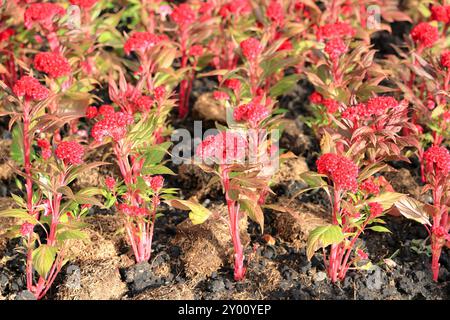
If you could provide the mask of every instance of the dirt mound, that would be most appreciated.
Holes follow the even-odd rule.
[[[222,123],[226,123],[226,110],[223,104],[219,101],[214,98],[212,93],[204,93],[199,96],[193,108],[193,112],[195,116],[201,119],[208,120],[217,121]]]
[[[225,264],[232,262],[232,253],[233,247],[229,231],[229,227],[225,221],[228,221],[228,215],[227,208],[223,205],[214,205],[209,209],[213,212],[217,213],[217,218],[211,218],[204,223],[199,225],[193,225],[189,219],[185,220],[177,226],[177,233],[171,244],[181,247],[182,254],[181,259],[185,267],[185,271],[188,278],[198,280],[209,276]],[[250,240],[247,230],[247,218],[242,218],[240,224],[242,244],[247,245]]]
[[[195,297],[194,292],[194,287],[196,286],[191,283],[183,283],[179,284],[167,286],[163,286],[158,288],[145,291],[140,294],[133,297],[133,300],[194,300]]]

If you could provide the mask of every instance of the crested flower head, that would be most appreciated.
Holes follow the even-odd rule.
[[[194,45],[190,48],[189,52],[189,56],[190,55],[193,57],[199,57],[203,55],[203,51],[204,51],[203,47],[200,45]]]
[[[431,7],[431,19],[435,21],[443,22],[444,23],[448,23],[450,20],[450,6],[444,6],[436,5]]]
[[[351,160],[343,156],[331,153],[326,153],[319,158],[316,163],[317,167],[319,173],[327,175],[334,183],[336,188],[340,188],[343,190],[355,192],[357,191],[358,187],[357,179],[358,175],[358,168],[356,164]]]
[[[348,47],[342,38],[332,38],[326,42],[324,51],[327,53],[332,61],[336,61],[337,59],[348,51]]]
[[[376,202],[372,202],[368,203],[369,208],[370,216],[372,219],[380,216],[383,212],[383,208],[380,203]]]
[[[276,0],[271,0],[266,12],[267,17],[274,23],[279,26],[283,25],[284,15],[283,8],[280,3]]]
[[[437,28],[433,26],[426,22],[422,22],[418,24],[411,30],[411,36],[415,43],[422,47],[426,48],[432,46],[438,41],[439,37],[439,32]]]
[[[211,135],[205,138],[198,146],[196,150],[196,155],[204,161],[207,160],[211,160],[219,164],[228,164],[237,161],[241,161],[245,158],[247,146],[248,144],[246,138],[238,132],[230,131],[223,131],[216,135]]]
[[[442,53],[440,60],[441,65],[446,68],[450,70],[450,51],[446,51]]]
[[[86,116],[88,119],[92,119],[96,117],[98,114],[98,109],[94,106],[88,106],[86,110]]]
[[[116,180],[113,177],[109,176],[105,178],[105,184],[107,188],[111,191],[115,188],[116,184]]]
[[[91,133],[92,137],[98,142],[102,142],[105,137],[111,137],[114,141],[118,141],[125,137],[127,130],[127,126],[134,122],[133,116],[127,113],[119,112],[115,112],[111,113],[103,114],[104,118],[96,123],[93,127]]]
[[[55,151],[55,153],[56,157],[64,161],[64,163],[69,164],[79,164],[83,163],[84,149],[84,147],[78,143],[74,141],[62,141],[57,147]]]
[[[178,6],[175,7],[170,15],[173,21],[178,25],[180,29],[184,29],[188,27],[195,22],[196,18],[196,14],[187,3],[183,3]]]
[[[246,122],[251,126],[249,127],[256,128],[260,123],[260,122],[267,118],[270,114],[270,112],[264,105],[260,103],[260,99],[254,99],[247,104],[240,105],[234,110],[233,115],[234,119],[239,122],[241,121]]]
[[[145,95],[141,95],[143,96],[140,96],[134,100],[135,106],[136,107],[135,109],[140,112],[147,112],[150,110],[154,103],[154,100],[150,97]]]
[[[148,32],[134,32],[127,40],[124,45],[124,51],[128,56],[133,50],[139,53],[143,53],[148,50],[152,48],[156,45],[162,41],[161,37]]]
[[[396,108],[399,104],[399,103],[395,98],[388,96],[378,96],[380,97],[376,97],[370,98],[367,102],[367,113],[370,115],[374,115],[378,116],[383,114],[389,109]]]
[[[354,28],[349,24],[344,22],[338,22],[334,23],[326,24],[320,27],[319,28],[316,35],[318,40],[326,40],[334,38],[352,37],[354,36],[356,32]]]
[[[335,100],[331,99],[323,99],[322,103],[325,107],[326,108],[328,113],[332,114],[338,111],[339,107],[339,102]]]
[[[17,81],[13,88],[14,94],[19,97],[24,97],[30,100],[40,101],[46,99],[49,95],[49,91],[47,88],[40,84],[38,80],[32,77],[28,76],[24,76],[19,80]]]
[[[60,6],[56,4],[48,2],[43,3],[32,3],[25,11],[24,16],[25,28],[29,29],[36,23],[51,31],[54,18],[58,16],[62,16],[65,14],[65,10]]]
[[[40,52],[35,56],[34,61],[34,65],[37,70],[48,74],[50,77],[55,78],[68,75],[72,72],[68,60],[59,54],[51,52]]]
[[[441,174],[445,176],[449,175],[450,169],[450,154],[448,150],[444,147],[440,146],[433,146],[425,151],[424,155],[424,159],[426,163],[426,167],[428,172],[433,172],[433,167],[437,174]]]
[[[69,0],[69,1],[72,5],[76,5],[80,7],[81,8],[88,9],[94,6],[98,1],[99,0]]]
[[[250,61],[254,61],[258,58],[262,51],[262,46],[259,40],[251,37],[241,42],[240,45],[244,57]]]

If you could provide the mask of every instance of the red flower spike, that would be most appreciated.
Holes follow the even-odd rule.
[[[55,151],[55,153],[56,157],[64,161],[64,163],[69,164],[79,164],[83,163],[84,149],[84,147],[78,143],[74,141],[62,141],[57,147]]]
[[[258,58],[262,51],[262,46],[259,40],[258,40],[254,38],[248,38],[240,43],[240,46],[244,57],[250,61],[254,61]]]
[[[423,157],[426,163],[426,167],[428,172],[433,172],[433,164],[437,174],[441,174],[445,176],[449,174],[450,170],[450,153],[445,147],[437,146],[433,146],[426,150]]]
[[[106,187],[111,191],[115,188],[116,184],[116,182],[114,178],[110,176],[108,176],[107,178],[106,176],[105,183]]]
[[[127,55],[134,51],[141,53],[145,53],[145,51],[149,50],[161,42],[161,37],[148,32],[135,32],[128,38],[124,45],[124,50]]]
[[[94,106],[88,106],[88,108],[86,110],[86,116],[88,119],[92,119],[96,117],[98,114],[98,109]]]
[[[435,21],[443,22],[444,23],[448,23],[450,20],[450,6],[433,6],[431,9],[431,19]]]
[[[244,121],[249,123],[250,127],[255,128],[260,124],[260,122],[267,118],[270,114],[269,110],[263,105],[259,103],[259,99],[253,99],[250,103],[241,105],[236,108],[233,113],[233,116],[236,121]]]
[[[97,122],[93,127],[91,133],[92,137],[98,142],[102,142],[105,137],[111,137],[114,141],[118,141],[125,137],[127,130],[127,126],[133,123],[134,119],[132,115],[121,112],[114,112],[116,113],[105,114],[103,119]]]
[[[358,188],[357,178],[358,174],[358,168],[356,164],[351,160],[343,156],[338,155],[336,154],[328,153],[321,156],[316,162],[318,173],[328,175],[334,183],[336,187],[343,189],[341,190],[356,192]]]
[[[446,68],[449,69],[450,69],[450,51],[446,51],[442,53],[440,60],[441,65]]]
[[[37,70],[46,73],[53,78],[57,78],[71,74],[71,68],[69,63],[67,59],[60,55],[56,53],[50,52],[41,52],[36,55],[34,59],[34,65]]]
[[[174,8],[170,16],[171,16],[172,20],[178,25],[180,29],[184,29],[189,27],[191,24],[195,22],[196,18],[196,14],[187,3],[183,3],[178,6]]]
[[[333,38],[326,42],[326,43],[324,51],[327,53],[332,61],[336,61],[337,59],[348,51],[348,47],[345,43],[341,38]]]
[[[49,90],[45,87],[36,79],[32,77],[28,76],[23,76],[20,80],[19,79],[13,87],[13,91],[16,96],[20,97],[24,97],[31,100],[40,101],[46,99],[49,95]]]
[[[370,216],[372,219],[380,216],[383,212],[383,207],[377,202],[372,202],[368,204],[370,213]]]
[[[25,10],[24,17],[24,21],[26,29],[30,29],[34,23],[38,23],[43,27],[49,30],[52,28],[53,20],[56,16],[61,16],[65,14],[65,10],[60,6],[56,4],[52,3],[33,3]]]
[[[432,46],[438,41],[439,37],[439,32],[437,28],[425,22],[421,22],[412,29],[410,34],[415,43],[416,43],[420,46],[427,48]]]
[[[318,40],[326,40],[335,38],[352,37],[356,34],[355,30],[352,26],[347,23],[343,22],[335,22],[337,23],[328,24],[321,26],[318,30],[316,35]]]
[[[339,108],[339,102],[336,101],[332,99],[324,99],[322,102],[322,103],[326,108],[328,113],[332,114],[337,112]]]
[[[154,103],[153,99],[151,97],[147,96],[144,95],[137,98],[134,102],[135,102],[137,111],[142,112],[147,112],[150,110]]]
[[[214,136],[211,135],[204,139],[203,142],[199,144],[195,154],[203,160],[210,159],[219,164],[226,164],[242,160],[246,157],[247,141],[239,132],[223,131]]]
[[[314,91],[309,97],[310,102],[314,104],[318,104],[322,103],[323,99],[322,95],[316,91]]]
[[[189,53],[192,57],[199,57],[203,55],[203,51],[204,51],[203,47],[200,45],[195,45],[191,47]]]
[[[284,14],[283,9],[281,5],[278,1],[274,0],[272,0],[267,8],[266,14],[269,19],[274,23],[279,26],[283,25],[284,18]]]

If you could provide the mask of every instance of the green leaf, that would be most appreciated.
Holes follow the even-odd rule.
[[[45,244],[38,247],[37,249],[33,251],[32,257],[33,267],[35,268],[39,275],[45,278],[48,273],[52,267],[56,257],[57,249]]]
[[[285,94],[294,88],[300,78],[300,74],[293,74],[283,78],[280,82],[279,80],[275,85],[270,88],[270,96],[275,97]]]
[[[32,215],[28,214],[28,211],[23,209],[5,209],[7,210],[0,211],[0,218],[16,218],[21,219],[35,224],[38,222],[37,221]]]
[[[160,175],[164,174],[175,175],[175,173],[170,169],[162,165],[158,165],[151,167],[143,168],[141,173],[145,175]]]
[[[256,203],[250,200],[242,199],[239,202],[242,207],[247,213],[250,218],[251,219],[260,225],[261,231],[262,233],[264,229],[264,215],[262,210],[260,206]]]
[[[13,161],[20,165],[24,165],[23,141],[23,135],[20,127],[16,125],[13,129],[12,132],[12,142],[10,150],[10,156]]]
[[[325,186],[328,184],[323,180],[323,176],[317,173],[310,171],[306,172],[305,172],[300,175],[300,178],[311,187],[315,188],[318,187]]]
[[[171,144],[169,141],[168,143],[164,143],[159,145],[149,147],[145,153],[144,156],[145,159],[144,166],[159,164],[162,160],[167,152],[167,150],[170,146]]]
[[[382,226],[379,225],[370,227],[366,228],[377,232],[384,232],[391,233],[391,231],[385,227],[383,226]]]
[[[79,230],[67,230],[59,232],[58,231],[57,238],[58,240],[62,241],[72,239],[78,239],[83,240],[88,239],[88,238],[87,234]]]
[[[176,200],[169,200],[165,202],[176,208],[183,210],[190,210],[189,217],[192,222],[194,225],[201,224],[207,220],[211,215],[211,211],[199,204],[195,202],[187,200],[180,200],[174,199]]]
[[[393,192],[383,192],[385,193],[381,193],[379,196],[373,197],[371,198],[366,201],[368,203],[373,202],[377,202],[382,206],[384,211],[385,210],[390,209],[395,203],[406,197],[406,195],[401,193]]]
[[[326,247],[330,245],[339,243],[344,240],[344,235],[340,226],[336,225],[328,225],[324,226],[321,226],[311,231],[308,237],[307,244],[307,257],[309,261],[318,249]]]

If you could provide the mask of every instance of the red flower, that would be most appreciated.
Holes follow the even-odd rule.
[[[358,249],[357,252],[358,257],[362,259],[363,260],[367,260],[368,258],[368,254],[363,251],[364,250]]]
[[[38,80],[32,77],[28,76],[24,76],[19,80],[17,81],[13,88],[14,94],[19,97],[24,97],[27,99],[39,101],[46,99],[49,95],[49,91],[47,88],[40,84]]]
[[[342,114],[342,118],[350,121],[354,124],[359,120],[366,117],[369,114],[365,111],[367,111],[367,107],[365,104],[361,103],[360,104],[353,106],[351,106],[344,110]]]
[[[332,38],[326,42],[325,48],[324,50],[329,56],[332,61],[336,61],[340,56],[344,54],[348,51],[348,47],[345,43],[341,38]]]
[[[36,55],[34,59],[34,65],[37,70],[48,74],[50,77],[55,78],[68,75],[71,73],[71,68],[67,59],[60,55],[56,53],[50,52],[41,52]]]
[[[45,3],[34,3],[29,6],[26,10],[24,14],[24,18],[25,26],[28,30],[32,27],[33,23],[38,23],[44,28],[50,30],[52,29],[53,19],[57,16],[61,16],[65,14],[65,10],[60,6],[53,3]]]
[[[450,51],[446,51],[442,53],[441,57],[440,62],[442,66],[448,69],[450,69]]]
[[[343,190],[349,190],[356,193],[358,187],[357,180],[358,172],[358,168],[356,164],[351,160],[343,156],[338,155],[330,153],[326,153],[319,158],[316,163],[319,174],[324,174],[330,177],[330,178],[335,184],[336,188],[340,188]]]
[[[262,47],[261,43],[257,39],[253,38],[248,38],[240,43],[240,46],[243,54],[245,58],[246,58],[250,61],[254,61],[258,58],[261,53],[263,48]]]
[[[106,116],[110,114],[115,112],[114,107],[110,105],[103,105],[99,107],[98,113],[102,115]]]
[[[83,146],[78,143],[74,141],[62,141],[57,147],[55,151],[55,153],[56,157],[64,161],[64,163],[69,164],[80,164],[83,162],[84,150]]]
[[[433,46],[435,42],[437,42],[439,38],[439,32],[437,28],[432,26],[428,23],[424,22],[421,22],[412,29],[410,34],[411,34],[412,39],[420,46],[424,47],[425,48]]]
[[[88,108],[86,110],[86,116],[88,119],[92,119],[96,117],[98,114],[98,109],[94,106],[88,106]]]
[[[166,91],[165,87],[161,85],[155,88],[153,94],[155,99],[159,101],[160,100],[165,97]]]
[[[361,183],[360,188],[362,190],[369,194],[376,195],[377,195],[380,193],[380,189],[378,185],[374,183],[374,182],[373,178],[370,178]]]
[[[383,207],[377,202],[372,202],[368,204],[371,218],[375,218],[379,216],[383,213]]]
[[[244,15],[249,13],[253,10],[252,9],[251,5],[248,0],[234,0],[227,3],[221,7],[219,11],[219,15],[224,18],[228,16],[230,13],[236,16],[239,16]]]
[[[8,28],[0,32],[0,42],[6,41],[7,40],[12,36],[16,33],[15,32],[14,29],[10,28]]]
[[[21,225],[20,230],[21,235],[25,237],[31,235],[34,229],[34,225],[28,222],[26,222]]]
[[[105,180],[105,184],[110,191],[112,191],[116,185],[116,182],[114,178],[110,176],[107,176]]]
[[[213,92],[213,96],[215,100],[228,100],[230,98],[228,94],[227,93],[222,91],[217,91],[217,90]]]
[[[227,79],[224,83],[225,87],[229,88],[236,92],[237,91],[239,91],[241,87],[241,83],[239,79]]]
[[[379,96],[381,97],[376,97],[372,98],[367,101],[367,114],[370,115],[374,115],[378,116],[383,114],[389,109],[396,108],[399,104],[399,103],[395,98],[388,96]]]
[[[92,137],[98,142],[102,142],[105,137],[111,137],[114,141],[118,141],[125,137],[127,130],[127,126],[133,123],[134,119],[132,115],[126,113],[120,112],[114,112],[116,113],[105,114],[103,119],[97,122],[93,127],[91,133]]]
[[[241,105],[234,110],[233,116],[236,121],[244,121],[249,123],[250,127],[255,128],[260,124],[260,122],[267,118],[270,114],[269,110],[265,106],[260,103],[259,99],[253,99],[250,103]]]
[[[266,14],[269,19],[277,25],[279,26],[283,25],[284,15],[283,9],[279,2],[275,0],[272,0],[267,8]]]
[[[349,25],[348,23],[342,22],[337,22],[335,23],[327,24],[319,28],[316,35],[319,41],[324,39],[328,40],[329,39],[335,38],[352,37],[354,36],[356,32],[354,28]]]
[[[158,175],[156,176],[150,177],[152,176],[144,177],[144,179],[150,187],[153,190],[151,191],[157,192],[162,188],[164,183],[164,179],[162,176]]]
[[[135,99],[136,109],[140,112],[148,112],[151,108],[152,107],[154,102],[152,98],[148,96],[143,95]]]
[[[146,208],[142,208],[135,206],[124,204],[120,204],[119,206],[119,210],[126,215],[134,217],[145,216],[149,214],[149,212]]]
[[[178,25],[180,29],[184,29],[189,27],[191,24],[195,22],[196,18],[196,14],[187,3],[183,3],[178,6],[175,7],[170,16],[171,16],[172,20]]]
[[[73,5],[77,5],[82,8],[88,9],[95,5],[96,4],[98,0],[69,0],[69,2]]]
[[[322,103],[323,97],[321,94],[316,91],[314,91],[309,97],[310,102],[314,104],[318,104]]]
[[[338,111],[339,107],[339,102],[336,101],[332,99],[324,99],[322,102],[322,103],[326,108],[328,113],[332,114]]]
[[[37,142],[38,147],[42,148],[41,149],[41,154],[43,159],[46,160],[50,158],[52,153],[50,146],[50,144],[47,140],[43,139],[38,139]]]
[[[426,150],[423,157],[426,163],[426,167],[428,172],[433,172],[433,165],[437,175],[438,174],[441,174],[445,176],[450,172],[450,154],[448,150],[444,147],[438,146],[433,146]]]
[[[450,20],[450,6],[433,6],[431,9],[431,19],[437,21],[445,23],[448,23]]]
[[[148,32],[135,32],[128,38],[124,45],[124,51],[128,56],[132,51],[136,51],[139,53],[144,54],[148,50],[152,48],[161,42],[161,37]]]
[[[198,57],[203,55],[203,50],[204,50],[202,46],[200,45],[195,45],[190,48],[189,54],[194,57]]]
[[[203,160],[209,159],[219,164],[226,164],[242,160],[245,158],[247,146],[247,140],[240,133],[231,131],[223,131],[215,136],[211,135],[205,138],[202,143],[199,144],[195,154]]]

